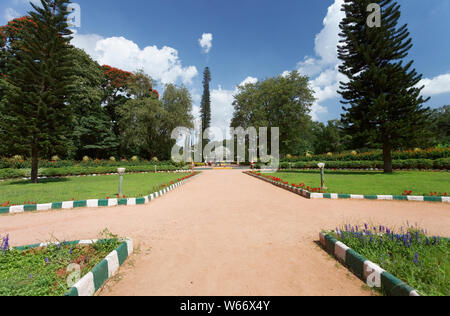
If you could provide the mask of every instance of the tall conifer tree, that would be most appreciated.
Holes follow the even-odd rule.
[[[388,173],[392,172],[392,158],[391,153],[394,148],[404,146],[412,146],[422,135],[426,125],[428,109],[422,106],[426,101],[421,95],[422,87],[416,87],[423,75],[417,73],[412,67],[413,61],[404,64],[403,61],[412,45],[408,30],[406,25],[398,26],[400,15],[400,7],[394,0],[346,0],[343,6],[346,16],[340,24],[341,32],[341,40],[338,49],[339,60],[343,61],[339,71],[348,78],[348,82],[341,82],[340,93],[349,107],[344,107],[343,121],[348,131],[360,145],[382,147],[384,155],[384,171]],[[373,27],[368,21],[373,13],[368,9],[371,2],[379,5],[381,9],[381,25]]]
[[[210,91],[211,73],[209,67],[206,67],[204,71],[203,78],[203,94],[201,102],[201,114],[202,132],[211,127],[211,106]],[[208,139],[204,139],[203,144],[203,149],[209,140]]]
[[[38,183],[38,160],[42,153],[51,154],[63,154],[70,143],[69,139],[71,115],[71,110],[67,102],[67,97],[71,89],[72,66],[70,50],[71,31],[67,28],[67,10],[68,0],[41,0],[40,6],[31,3],[34,10],[29,14],[33,23],[27,23],[20,43],[13,48],[12,57],[12,66],[7,78],[9,86],[6,96],[8,109],[7,136],[18,152],[26,151],[31,155],[32,161],[31,179],[33,183]]]

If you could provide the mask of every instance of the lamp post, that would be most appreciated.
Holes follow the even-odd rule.
[[[325,163],[319,163],[318,166],[321,172],[321,189],[327,189],[325,188],[324,179],[324,173]]]
[[[119,174],[119,196],[122,196],[123,195],[122,191],[123,177],[124,174],[126,170],[126,168],[118,168],[117,170]]]

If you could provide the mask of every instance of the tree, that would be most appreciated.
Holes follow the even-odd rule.
[[[31,180],[34,184],[38,182],[38,160],[41,152],[60,154],[64,155],[70,142],[68,137],[71,118],[71,110],[67,102],[67,96],[71,92],[72,66],[70,51],[71,32],[67,27],[67,8],[68,0],[41,0],[41,7],[31,3],[34,10],[30,14],[32,23],[25,23],[20,40],[15,45],[11,46],[11,66],[7,74],[8,88],[5,94],[8,110],[5,134],[7,139],[12,143],[17,152],[28,152],[32,157]]]
[[[157,154],[154,149],[157,148],[160,132],[161,123],[164,116],[164,110],[160,100],[158,100],[157,95],[152,88],[152,84],[153,80],[143,72],[138,72],[127,82],[127,93],[134,97],[117,107],[118,126],[120,133],[120,144],[122,153],[129,156],[137,155],[141,157],[153,158]]]
[[[206,67],[203,74],[203,93],[201,103],[201,110],[200,108],[201,113],[202,133],[206,130],[211,127],[211,106],[210,91],[211,73],[209,67]],[[210,141],[207,139],[203,139],[203,147]]]
[[[102,105],[103,92],[101,86],[103,75],[103,71],[99,64],[83,51],[77,48],[72,48],[72,57],[74,64],[74,87],[73,92],[68,97],[68,102],[74,113],[73,126],[73,142],[76,158],[80,159],[85,156],[97,158],[106,158],[115,155],[118,144],[116,137],[113,130],[113,125],[105,109]]]
[[[384,164],[384,170],[387,174],[392,172],[392,149],[398,146],[411,146],[417,143],[423,135],[428,116],[428,109],[422,106],[429,99],[424,99],[420,94],[423,87],[416,87],[422,76],[412,69],[413,60],[404,65],[403,60],[412,46],[406,24],[398,28],[400,13],[400,7],[394,0],[382,0],[374,1],[381,6],[381,27],[370,27],[367,22],[368,16],[367,7],[374,0],[346,0],[343,6],[346,16],[340,24],[342,38],[338,47],[338,55],[343,64],[339,68],[340,72],[348,78],[348,82],[341,82],[340,93],[344,99],[342,103],[351,106],[343,108],[345,112],[342,116],[342,120],[348,132],[359,145],[375,145],[383,148]]]
[[[162,121],[160,138],[158,149],[159,154],[157,155],[162,159],[171,159],[171,150],[176,141],[171,138],[172,131],[177,127],[194,128],[192,110],[192,99],[188,89],[184,86],[177,86],[173,84],[167,84],[162,99],[162,104],[164,111],[164,117]]]
[[[313,122],[312,127],[312,131],[314,138],[313,142],[314,154],[322,154],[330,152],[336,153],[337,152],[342,152],[345,148],[343,142],[343,138],[341,127],[341,122],[338,120],[328,121],[327,126],[323,123],[319,122]]]
[[[238,87],[238,92],[234,97],[234,112],[231,126],[244,128],[253,127],[257,128],[262,127],[279,127],[280,131],[280,155],[293,154],[303,154],[312,148],[309,140],[311,136],[311,124],[310,109],[314,100],[313,92],[309,86],[309,81],[308,77],[301,76],[298,72],[294,71],[287,76],[280,76],[267,79],[261,82]]]
[[[118,107],[119,107],[129,100],[131,96],[127,93],[128,89],[127,85],[134,77],[133,73],[109,66],[110,65],[103,65],[102,68],[104,73],[101,86],[103,91],[103,97],[102,102],[105,106],[106,111],[113,125],[113,130],[116,138],[120,139],[119,119],[117,112]],[[117,148],[117,152],[121,149]]]
[[[445,105],[445,106],[432,110],[431,117],[432,124],[429,125],[431,133],[435,137],[434,143],[437,145],[446,146],[450,146],[450,105]]]

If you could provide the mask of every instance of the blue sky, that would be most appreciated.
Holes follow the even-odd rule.
[[[201,93],[202,70],[206,66],[210,66],[212,73],[213,124],[223,128],[227,125],[233,110],[231,104],[236,86],[244,81],[252,82],[297,69],[310,76],[318,100],[313,109],[313,119],[324,121],[339,117],[341,107],[336,90],[338,80],[342,79],[336,69],[338,63],[335,52],[338,30],[337,26],[343,14],[339,10],[342,0],[282,0],[278,1],[258,0],[131,0],[127,1],[107,0],[76,0],[81,7],[81,25],[72,43],[84,49],[96,60],[131,71],[141,68],[161,82],[159,90],[165,82],[183,83],[191,90],[197,114]],[[424,74],[425,94],[433,97],[428,106],[435,107],[450,103],[450,42],[447,37],[450,30],[450,0],[398,0],[402,7],[402,23],[408,23],[414,45],[409,57],[415,60],[415,69]],[[2,0],[0,7],[0,23],[5,24],[9,18],[24,15],[29,8],[28,0]],[[212,40],[206,36],[206,43],[211,44],[208,54],[199,44],[203,34],[211,34]]]

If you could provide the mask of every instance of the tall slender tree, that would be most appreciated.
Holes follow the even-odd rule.
[[[202,132],[211,127],[211,104],[210,91],[211,73],[209,67],[206,67],[203,74],[203,94],[201,102],[201,114]],[[203,142],[203,149],[209,141],[208,136]]]
[[[421,96],[422,87],[417,86],[422,76],[412,69],[413,61],[404,64],[403,60],[412,46],[410,35],[406,25],[399,27],[400,7],[394,0],[346,0],[343,6],[346,16],[340,24],[341,34],[341,40],[338,49],[338,56],[341,61],[340,72],[348,78],[348,82],[341,82],[340,93],[344,99],[343,104],[351,105],[343,108],[345,112],[342,117],[348,131],[361,144],[383,147],[384,159],[384,170],[387,174],[392,172],[392,159],[391,152],[395,147],[406,146],[412,146],[423,134],[427,119],[428,108],[424,108],[423,104],[429,100]],[[374,27],[369,21],[373,12],[367,11],[371,3],[377,3],[381,9],[381,25]]]
[[[5,133],[8,139],[14,144],[18,151],[27,150],[32,159],[31,179],[33,183],[38,183],[38,160],[42,152],[51,153],[64,153],[70,143],[69,139],[71,115],[71,110],[67,102],[67,96],[71,90],[72,68],[70,49],[71,32],[68,28],[67,21],[67,10],[68,0],[41,0],[40,6],[31,3],[34,10],[29,13],[32,23],[25,23],[21,39],[12,48],[11,70],[7,73],[8,88],[6,94],[8,113]]]

